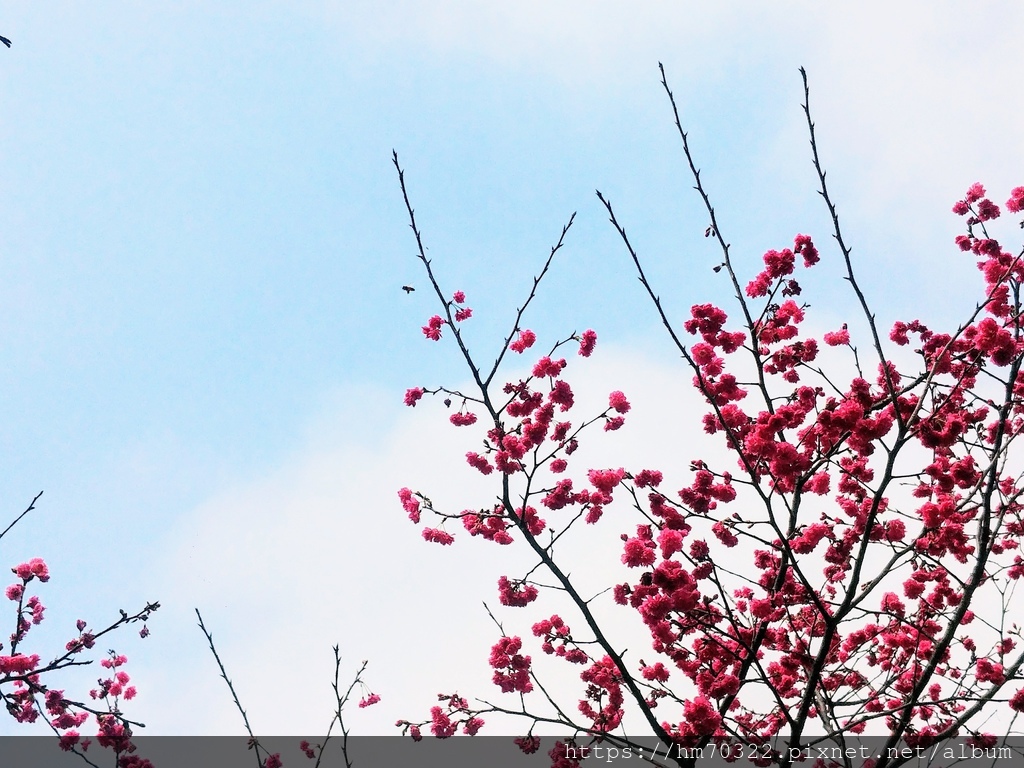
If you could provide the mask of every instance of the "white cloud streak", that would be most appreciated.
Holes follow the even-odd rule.
[[[241,722],[189,615],[193,605],[201,608],[256,728],[275,733],[314,733],[326,726],[330,711],[331,644],[338,643],[350,672],[363,657],[371,661],[366,678],[385,699],[376,707],[351,714],[359,733],[391,733],[395,719],[425,714],[435,693],[452,690],[490,696],[498,691],[490,682],[485,656],[499,634],[480,604],[486,600],[511,627],[524,612],[500,608],[495,587],[499,575],[517,576],[527,561],[519,546],[502,547],[475,539],[449,524],[457,542],[449,549],[426,543],[401,509],[395,491],[405,485],[428,494],[442,510],[485,507],[495,496],[494,478],[484,478],[464,464],[463,453],[479,444],[479,429],[451,427],[442,404],[426,400],[394,422],[394,409],[364,392],[352,394],[342,412],[321,414],[307,449],[270,475],[222,491],[184,517],[161,545],[166,555],[154,566],[151,589],[160,594],[166,611],[154,625],[155,646],[176,657],[139,658],[139,674],[152,682],[145,698],[154,709],[148,719],[159,733],[218,734],[240,732]],[[577,415],[602,409],[610,389],[623,389],[637,405],[621,432],[606,435],[598,428],[577,455],[575,466],[668,466],[683,469],[701,453],[684,424],[696,424],[701,411],[685,370],[673,363],[659,364],[622,350],[602,348],[593,360],[576,363]],[[572,549],[573,571],[594,585],[607,586],[607,563],[619,558],[615,544],[624,520],[613,509],[602,524],[586,532]],[[333,428],[345,421],[364,434],[377,432],[373,443],[353,444],[350,436]],[[378,432],[380,416],[391,411]]]

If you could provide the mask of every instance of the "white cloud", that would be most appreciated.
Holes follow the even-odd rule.
[[[523,551],[475,540],[455,526],[456,544],[448,549],[426,543],[401,510],[395,491],[405,485],[424,491],[443,510],[483,507],[495,496],[494,479],[480,477],[461,457],[480,442],[479,430],[450,427],[442,404],[425,400],[415,410],[399,408],[365,391],[346,399],[343,412],[324,413],[310,435],[309,447],[271,475],[223,490],[185,516],[159,545],[163,555],[154,565],[151,588],[164,605],[145,655],[138,654],[137,679],[148,681],[137,713],[157,733],[217,734],[239,732],[242,725],[190,613],[195,605],[202,611],[255,728],[264,732],[309,734],[321,731],[330,718],[331,645],[341,645],[344,676],[364,658],[371,662],[366,678],[385,699],[377,706],[349,715],[360,733],[392,733],[395,719],[423,715],[442,689],[489,696],[498,693],[490,681],[485,657],[498,634],[480,603],[486,600],[511,627],[525,615],[496,604],[497,576],[525,572]],[[701,410],[683,367],[600,346],[592,361],[574,360],[578,404],[573,412],[581,415],[602,408],[611,389],[623,389],[636,405],[623,430],[611,435],[598,430],[579,452],[576,466],[668,466],[683,471],[700,452],[694,430],[674,425],[697,424]],[[625,519],[612,510],[604,524],[586,532],[574,548],[573,572],[596,583],[610,557],[617,562],[616,540]],[[348,433],[334,429],[341,422],[353,426]]]
[[[405,485],[429,495],[439,509],[452,512],[489,505],[497,493],[494,477],[485,478],[464,464],[465,451],[479,447],[480,427],[456,429],[447,423],[448,413],[437,399],[425,398],[414,411],[397,404],[398,396],[353,389],[335,399],[310,425],[306,446],[275,472],[222,490],[178,520],[172,532],[159,541],[146,594],[159,594],[163,605],[147,647],[133,659],[143,695],[135,712],[156,733],[220,734],[241,732],[241,720],[196,626],[192,607],[200,607],[255,728],[260,732],[312,734],[322,731],[331,715],[332,644],[341,645],[344,675],[352,673],[363,658],[371,661],[366,679],[385,699],[373,708],[349,713],[357,733],[392,733],[395,720],[423,716],[439,691],[496,698],[485,658],[498,633],[481,605],[486,601],[511,633],[529,635],[529,624],[560,605],[554,596],[541,611],[504,609],[497,602],[496,578],[524,574],[532,561],[520,546],[501,547],[469,537],[458,525],[447,525],[457,540],[451,548],[426,543],[401,509],[395,491]],[[576,393],[575,420],[601,411],[611,390],[622,389],[634,405],[622,430],[607,434],[597,425],[575,455],[569,475],[585,483],[585,469],[594,467],[658,468],[666,472],[666,488],[687,485],[691,460],[701,458],[724,470],[736,467],[720,440],[704,434],[700,420],[707,407],[693,388],[685,362],[600,344],[592,359],[571,358],[567,376]],[[637,521],[620,499],[598,526],[577,528],[561,547],[561,561],[584,593],[608,588],[619,557],[619,533],[632,532]],[[636,626],[619,637],[640,658],[650,642]],[[543,511],[552,524],[566,513]]]

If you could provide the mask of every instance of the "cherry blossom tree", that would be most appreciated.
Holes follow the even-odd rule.
[[[916,318],[881,327],[860,281],[823,169],[803,70],[804,103],[816,184],[832,223],[827,248],[821,235],[800,234],[764,254],[762,268],[752,275],[736,261],[704,183],[662,68],[684,160],[722,258],[714,267],[730,300],[696,304],[682,321],[660,298],[609,199],[597,194],[685,373],[707,405],[701,418],[677,428],[704,430],[733,457],[723,466],[697,457],[686,467],[586,467],[575,462],[577,447],[595,432],[622,429],[632,408],[626,394],[613,390],[599,412],[576,415],[569,361],[598,353],[593,329],[545,342],[526,323],[527,311],[573,224],[569,218],[490,364],[471,352],[464,331],[473,314],[465,294],[439,285],[396,153],[394,160],[419,259],[440,309],[422,326],[425,339],[455,344],[471,383],[468,389],[419,386],[407,390],[405,404],[418,407],[428,395],[444,400],[452,426],[479,431],[483,447],[464,456],[469,470],[493,478],[495,498],[467,500],[469,509],[448,509],[430,500],[429,489],[400,489],[400,503],[427,542],[448,547],[463,534],[531,553],[532,567],[500,578],[496,596],[504,609],[489,659],[497,692],[471,700],[458,692],[440,694],[427,719],[399,721],[402,732],[415,739],[487,732],[484,723],[499,714],[518,718],[522,751],[537,752],[542,725],[566,732],[549,752],[552,767],[578,766],[588,747],[640,748],[639,736],[654,737],[664,764],[693,765],[701,754],[749,757],[759,764],[789,765],[813,748],[874,733],[885,742],[873,768],[902,764],[913,751],[959,735],[977,747],[992,746],[1015,728],[1024,704],[1019,596],[1024,480],[1018,437],[1024,429],[1023,250],[1014,254],[997,239],[996,226],[1024,210],[1024,186],[1012,190],[1002,209],[977,183],[952,207],[964,226],[946,258],[970,258],[981,272],[974,300],[958,327],[933,328]],[[810,332],[800,274],[823,259],[839,260],[860,314],[820,337]],[[584,592],[564,558],[566,542],[588,525],[608,530],[605,592]],[[570,669],[576,690],[546,684],[537,668],[545,655]],[[631,621],[646,634],[649,651],[625,653],[621,629]],[[504,631],[528,612],[529,634]]]
[[[122,708],[136,696],[136,689],[126,669],[127,657],[113,649],[101,653],[96,646],[101,641],[107,646],[108,636],[130,625],[143,624],[137,633],[144,638],[150,633],[146,622],[160,605],[154,601],[132,615],[121,609],[118,617],[102,629],[92,628],[85,619],[77,619],[73,633],[63,648],[49,651],[32,643],[29,632],[45,620],[45,606],[38,595],[29,594],[29,590],[50,580],[50,569],[42,558],[34,558],[13,567],[14,581],[5,590],[6,599],[14,606],[14,629],[5,648],[0,642],[0,698],[9,715],[20,723],[45,723],[57,738],[59,749],[79,755],[88,765],[99,765],[94,760],[103,760],[99,747],[108,750],[107,757],[119,768],[146,768],[151,763],[137,752],[133,737],[144,724],[128,719]],[[94,664],[98,656],[101,671],[94,687],[77,697],[58,687],[62,671]],[[1,540],[28,514],[36,508],[41,492],[17,518],[0,533]],[[81,731],[89,728],[93,735],[83,735]],[[88,751],[95,741],[98,747]]]

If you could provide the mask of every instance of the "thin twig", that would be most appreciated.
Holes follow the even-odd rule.
[[[826,173],[820,161],[815,131],[815,124],[812,118],[809,102],[809,87],[806,69],[799,67],[804,89],[804,100],[803,107],[807,123],[814,167],[817,174],[820,187],[819,192],[827,206],[833,226],[833,236],[842,253],[847,273],[847,279],[856,295],[871,332],[874,348],[883,369],[889,393],[894,405],[898,396],[896,384],[892,379],[881,343],[874,314],[871,310],[854,272],[851,256],[852,249],[846,244],[839,221],[839,217],[836,207],[829,194],[826,182]],[[895,417],[898,421],[902,421],[898,408],[894,408]]]
[[[241,714],[249,739],[250,747],[256,750],[257,765],[263,766],[260,756],[260,750],[270,753],[260,745],[250,725],[246,712],[241,704],[232,682],[227,675],[225,667],[216,649],[212,635],[206,628],[199,609],[195,608],[200,628],[207,640],[211,651],[217,664],[222,678],[226,683],[229,689],[236,707]]]
[[[44,491],[40,491],[32,500],[26,509],[0,533],[0,540],[23,518],[30,512],[35,509],[35,504],[42,495]]]

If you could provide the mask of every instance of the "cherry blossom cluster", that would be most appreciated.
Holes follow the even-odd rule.
[[[579,356],[590,357],[596,347],[597,333],[590,329],[577,336],[557,343],[551,353],[541,356],[532,367],[530,376],[504,385],[505,402],[489,419],[493,425],[486,432],[483,453],[471,451],[466,454],[467,464],[486,476],[496,471],[506,476],[520,474],[531,477],[543,468],[554,474],[565,473],[570,456],[577,450],[579,433],[588,426],[601,422],[605,431],[616,431],[623,426],[631,405],[622,390],[609,393],[607,408],[597,416],[576,426],[570,421],[555,418],[575,406],[574,390],[562,376],[569,362],[553,355],[557,349],[570,341],[576,341]],[[518,527],[535,537],[545,529],[545,522],[532,506],[508,511],[500,504],[488,510],[465,510],[457,515],[439,512],[423,495],[404,487],[399,492],[400,501],[412,521],[419,524],[424,507],[444,520],[459,517],[469,534],[505,545],[513,542],[511,531]],[[603,471],[591,470],[588,476],[593,489],[574,491],[571,479],[560,481],[547,491],[541,503],[549,509],[556,510],[577,505],[584,509],[587,523],[597,523],[605,505],[611,502],[613,488],[622,480],[624,469]],[[537,336],[532,330],[522,329],[506,342],[506,349],[522,354],[536,342]],[[473,426],[479,417],[467,408],[472,399],[462,395],[462,406],[449,419],[454,426]],[[459,395],[444,388],[430,389],[415,387],[407,390],[403,401],[412,408],[427,394]],[[455,535],[441,527],[425,527],[421,532],[426,541],[450,546]],[[522,599],[503,587],[502,602],[509,605],[522,604]],[[485,402],[477,399],[478,406],[486,406]]]
[[[122,715],[121,702],[133,699],[137,692],[123,668],[128,658],[113,651],[99,663],[110,672],[108,677],[99,679],[89,695],[96,705],[69,699],[64,690],[51,687],[50,681],[58,671],[73,666],[92,663],[79,658],[93,648],[97,639],[127,624],[146,621],[159,606],[155,602],[131,617],[122,610],[120,619],[101,631],[91,631],[84,620],[77,621],[77,635],[66,643],[64,651],[45,664],[39,653],[25,653],[22,649],[30,630],[44,621],[45,608],[37,595],[27,596],[26,590],[33,581],[48,582],[50,577],[48,565],[41,558],[34,558],[11,569],[18,580],[5,589],[7,600],[16,604],[15,632],[10,636],[9,654],[0,655],[0,696],[4,699],[8,713],[18,722],[33,723],[42,717],[56,735],[61,750],[84,754],[94,739],[82,737],[80,730],[91,717],[96,724],[95,742],[117,754],[118,765],[124,768],[150,768],[151,762],[135,754],[132,723]],[[144,638],[150,633],[144,623],[139,635]]]
[[[570,663],[583,664],[590,660],[589,656],[574,640],[569,626],[557,614],[533,624],[532,631],[533,635],[543,640],[541,647],[544,653],[561,657]]]
[[[622,673],[611,657],[607,655],[596,661],[580,675],[580,679],[588,684],[585,697],[579,701],[579,711],[590,723],[590,729],[597,732],[609,732],[615,730],[620,724],[624,715],[624,697],[622,689]]]
[[[471,710],[467,701],[457,694],[438,694],[438,700],[443,704],[433,706],[430,711],[431,715],[429,720],[416,723],[405,720],[397,720],[396,726],[402,728],[402,735],[407,735],[416,741],[422,740],[422,729],[429,727],[429,732],[437,738],[443,739],[452,737],[461,730],[464,735],[475,736],[485,722]]]
[[[444,325],[453,323],[460,323],[472,317],[473,310],[465,305],[466,298],[464,292],[460,290],[454,293],[452,298],[445,306],[450,319],[446,320],[440,315],[434,315],[429,318],[426,325],[422,327],[422,332],[427,339],[438,342],[441,338]]]
[[[530,679],[531,657],[521,655],[522,641],[520,637],[503,637],[492,647],[489,662],[494,671],[493,682],[505,693],[516,691],[523,693],[528,693],[533,690],[533,685]]]

